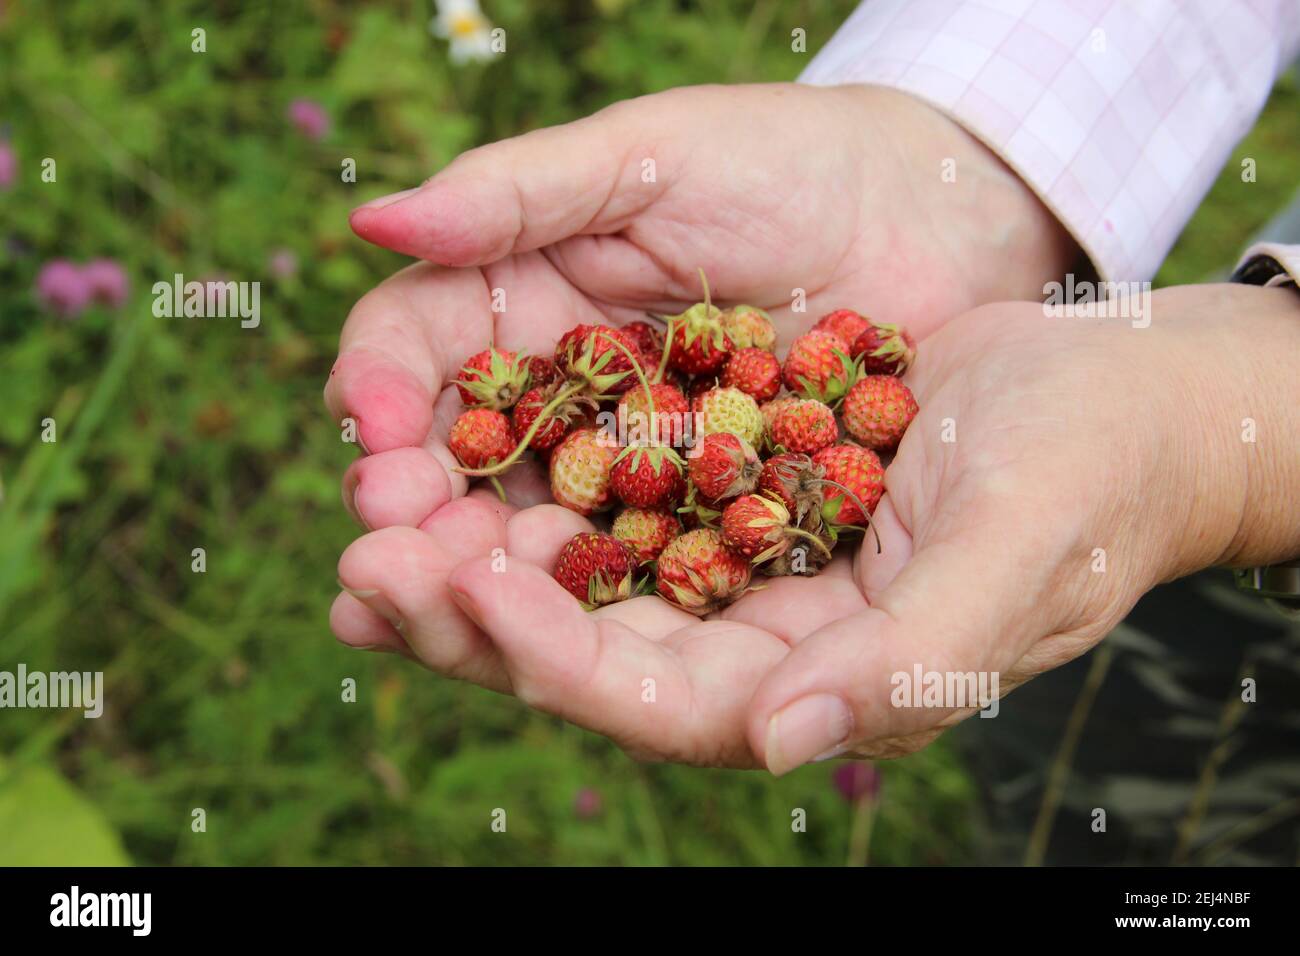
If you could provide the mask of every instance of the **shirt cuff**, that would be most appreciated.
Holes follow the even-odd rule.
[[[1104,279],[1124,282],[1150,279],[1264,102],[1278,72],[1300,44],[1300,6],[1289,0],[1226,3],[1207,0],[1149,0],[1141,5],[1071,0],[871,0],[862,4],[806,68],[800,80],[815,85],[873,84],[908,92],[946,113],[987,145],[1025,180],[1080,244]]]

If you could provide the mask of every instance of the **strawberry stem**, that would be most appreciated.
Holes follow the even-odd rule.
[[[844,485],[829,479],[824,478],[819,480],[821,484],[828,485],[839,489],[845,493],[857,507],[868,523],[868,527],[872,530],[876,542],[877,554],[882,553],[882,547],[879,535],[871,516],[868,510],[854,492]]]
[[[500,474],[513,465],[521,456],[542,426],[548,421],[559,406],[586,387],[587,382],[577,381],[562,390],[544,407],[511,454],[501,461],[483,468],[469,469],[462,466],[456,467],[452,470],[470,477],[492,477]]]

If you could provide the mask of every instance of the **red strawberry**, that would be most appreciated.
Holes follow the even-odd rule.
[[[669,383],[654,383],[649,386],[654,403],[654,422],[650,418],[650,409],[645,392],[638,383],[637,387],[625,392],[618,402],[619,427],[629,436],[629,441],[635,439],[656,440],[666,444],[681,445],[693,432],[689,419],[690,409],[686,398],[680,389]]]
[[[862,372],[868,374],[902,375],[915,359],[916,343],[910,334],[899,325],[871,322],[852,343],[851,355],[859,361]]]
[[[750,347],[739,350],[730,358],[722,373],[721,382],[723,386],[736,388],[749,394],[758,402],[764,402],[772,398],[780,391],[782,371],[779,362],[772,353],[762,349]]]
[[[531,356],[526,359],[529,377],[528,382],[529,388],[543,388],[559,381],[561,377],[552,358],[545,356]]]
[[[838,436],[838,430],[833,412],[827,405],[815,400],[802,400],[779,411],[773,419],[771,430],[771,441],[789,451],[812,453],[834,442]]]
[[[691,613],[702,616],[720,608],[741,595],[749,584],[751,573],[750,562],[727,548],[718,532],[711,529],[697,529],[674,539],[660,555],[656,567],[658,592],[665,599]]]
[[[665,340],[665,332],[663,328],[645,321],[637,320],[621,327],[623,332],[636,344],[646,364],[646,372],[651,372],[657,367],[661,358]]]
[[[542,411],[556,395],[559,385],[553,384],[544,388],[532,388],[522,396],[513,411],[513,434],[516,442],[521,442]],[[548,421],[542,424],[529,443],[529,447],[538,451],[547,451],[559,444],[567,433],[570,423],[579,416],[579,402],[572,401],[564,403],[548,416]]]
[[[688,456],[688,468],[691,481],[705,498],[717,501],[753,491],[762,467],[757,455],[750,444],[732,433],[718,432],[704,436],[699,446],[691,451],[695,453]]]
[[[845,350],[850,346],[861,333],[870,325],[870,321],[853,310],[845,309],[839,309],[825,315],[813,326],[814,330],[830,332],[838,337],[843,343]]]
[[[512,437],[510,420],[501,412],[486,408],[475,408],[463,412],[454,423],[451,429],[448,443],[451,451],[464,466],[471,469],[482,468],[506,458],[514,451],[515,443]]]
[[[721,532],[726,545],[757,565],[785,555],[795,547],[818,551],[818,559],[814,566],[814,571],[830,560],[832,543],[815,534],[795,526],[787,509],[779,500],[763,495],[750,494],[738,498],[726,508],[722,518]],[[803,561],[790,561],[791,569],[782,570],[778,573],[799,573],[793,569],[807,561],[806,554]]]
[[[633,595],[634,555],[624,543],[612,535],[600,533],[578,533],[566,543],[558,556],[553,576],[560,584],[589,609],[623,600]]]
[[[462,401],[466,406],[502,410],[513,406],[528,386],[529,370],[527,361],[521,359],[512,351],[490,348],[472,356],[462,368],[455,381]]]
[[[585,381],[592,394],[602,397],[618,395],[636,385],[639,381],[633,371],[633,358],[639,364],[643,364],[635,341],[620,329],[604,326],[579,325],[565,333],[557,343],[554,361],[560,374],[570,381]]]
[[[771,457],[763,464],[756,490],[769,496],[780,499],[797,524],[802,522],[806,515],[820,512],[823,499],[822,483],[823,471],[806,453],[782,453]]]
[[[887,451],[896,449],[904,433],[919,410],[909,387],[893,375],[869,375],[854,385],[845,398],[843,409],[844,425],[851,435],[868,447],[878,450]]]
[[[692,306],[680,314],[669,317],[669,366],[691,375],[717,374],[733,349],[733,344],[725,332],[721,320],[722,312],[709,301],[706,285],[706,300]]]
[[[570,433],[552,453],[549,465],[552,496],[561,505],[584,515],[609,509],[614,504],[614,497],[610,484],[610,469],[619,450],[600,430],[584,428]]]
[[[813,455],[813,462],[824,469],[824,479],[828,484],[823,488],[825,500],[822,510],[823,517],[830,525],[848,525],[867,526],[868,522],[861,508],[866,508],[866,515],[873,513],[884,490],[884,470],[879,458],[873,451],[851,444],[842,444],[824,448]]]
[[[610,477],[612,490],[624,504],[635,507],[657,509],[673,508],[681,500],[686,490],[681,458],[671,448],[663,446],[641,447],[628,445],[618,454],[611,469]]]
[[[682,532],[680,523],[674,515],[665,512],[639,508],[627,508],[620,513],[613,522],[611,533],[629,547],[640,564],[654,561],[668,544]]]
[[[824,331],[812,331],[796,339],[792,344],[783,367],[783,380],[786,387],[806,398],[811,398],[833,405],[845,394],[856,378],[854,363],[847,353],[847,346],[834,334]]]

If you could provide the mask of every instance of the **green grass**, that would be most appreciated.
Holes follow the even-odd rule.
[[[807,59],[789,51],[789,30],[802,25],[817,50],[853,2],[562,2],[488,1],[488,13],[509,31],[512,55],[489,67],[454,68],[427,29],[427,3],[233,5],[80,2],[16,5],[0,16],[0,115],[20,156],[22,180],[0,198],[0,668],[104,670],[109,704],[102,720],[62,711],[5,711],[0,719],[0,832],[25,830],[24,859],[64,862],[113,861],[119,844],[133,862],[211,864],[551,863],[840,864],[846,856],[852,814],[820,765],[775,781],[761,774],[640,766],[600,739],[474,687],[447,682],[396,660],[337,647],[326,626],[338,555],[357,534],[338,502],[338,481],[353,452],[323,412],[319,395],[349,305],[403,262],[350,236],[345,213],[361,200],[416,183],[472,144],[578,117],[616,99],[692,82],[792,79]],[[887,767],[871,858],[884,863],[961,862],[979,858],[971,783],[945,744]],[[1247,146],[1260,156],[1260,182],[1247,188],[1225,177],[1162,277],[1181,280],[1220,265],[1297,180],[1295,86],[1286,87]],[[39,264],[55,256],[120,258],[135,283],[130,307],[65,323],[42,313],[30,292]],[[263,278],[262,327],[246,331],[230,321],[152,318],[149,285],[173,274]],[[334,116],[334,131],[318,145],[294,136],[283,113],[296,96],[318,98]],[[269,280],[266,261],[279,248],[293,249],[303,265],[295,280]],[[605,810],[587,821],[572,812],[575,792],[598,788]],[[34,173],[44,156],[57,159],[58,182],[42,183]],[[357,159],[358,183],[340,182],[341,158]],[[190,52],[193,28],[207,29],[207,54]],[[57,420],[58,443],[38,440],[46,416]],[[507,835],[489,829],[496,807],[508,811]],[[191,549],[206,549],[207,573],[191,572]],[[340,700],[346,677],[357,681],[357,703]],[[807,833],[792,833],[792,812],[807,811]],[[207,833],[191,831],[193,809],[206,811]],[[70,800],[87,819],[72,826]]]

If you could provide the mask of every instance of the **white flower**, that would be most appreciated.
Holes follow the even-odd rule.
[[[430,25],[431,32],[436,36],[450,41],[449,55],[453,63],[459,64],[474,60],[488,60],[495,54],[492,48],[492,25],[481,11],[478,0],[437,0],[437,13]]]

